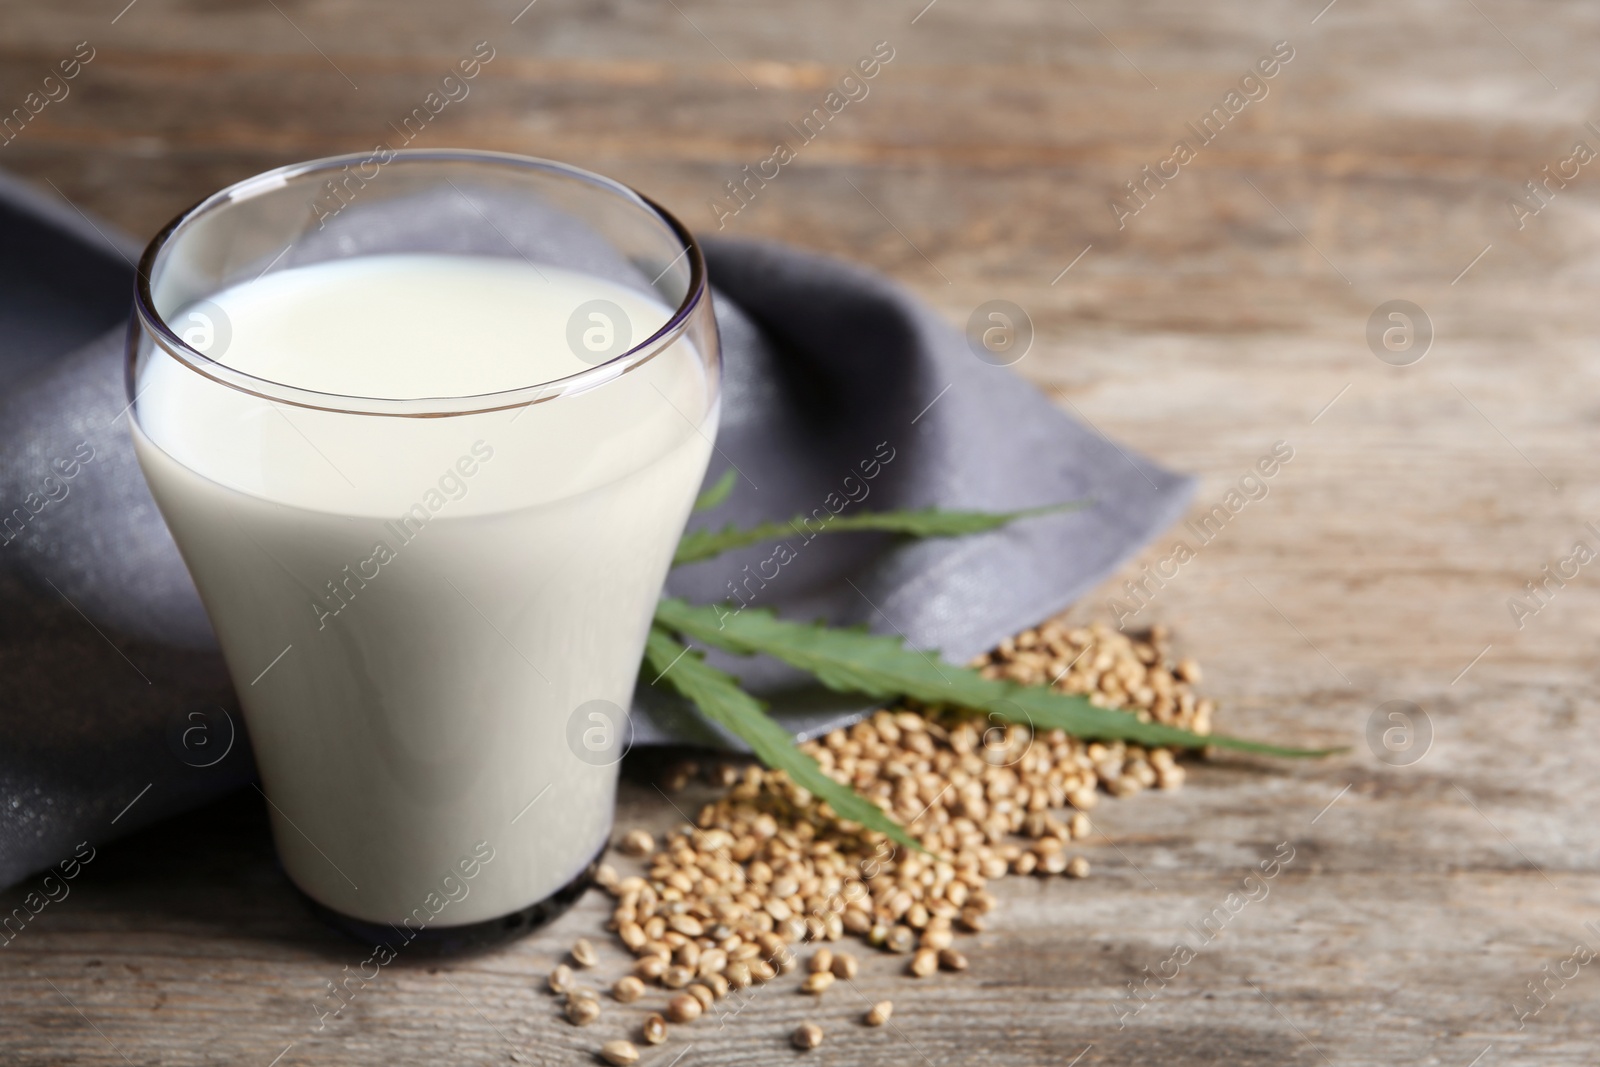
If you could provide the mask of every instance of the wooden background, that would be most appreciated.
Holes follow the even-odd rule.
[[[1595,134],[1600,9],[1591,4],[1456,0],[1218,3],[1003,0],[847,2],[389,0],[5,0],[0,5],[0,107],[9,110],[81,39],[98,51],[71,90],[0,152],[1,164],[144,237],[201,194],[279,163],[372,146],[480,39],[497,50],[467,99],[446,109],[417,144],[498,148],[570,160],[643,188],[704,233],[716,227],[708,202],[881,39],[896,50],[880,77],[727,227],[865,261],[911,286],[959,326],[980,302],[1007,298],[1029,310],[1039,338],[1017,370],[1116,438],[1202,477],[1207,507],[1280,439],[1295,459],[1147,608],[1202,662],[1230,732],[1353,746],[1350,756],[1296,767],[1231,759],[1195,768],[1184,791],[1102,804],[1088,882],[1008,880],[995,926],[971,945],[972,973],[910,987],[887,958],[867,961],[862,989],[896,998],[898,1031],[857,1029],[850,994],[833,993],[818,1010],[786,987],[768,990],[733,1024],[646,1052],[647,1065],[788,1062],[783,1035],[808,1013],[830,1030],[815,1064],[1441,1064],[1593,1064],[1600,1034],[1600,960],[1546,994],[1548,1006],[1518,1026],[1530,983],[1562,964],[1600,916],[1593,695],[1600,580],[1587,568],[1519,631],[1506,602],[1598,520],[1600,163],[1584,168],[1520,229],[1507,199]],[[496,954],[440,967],[401,961],[325,1032],[314,1032],[313,998],[361,954],[313,925],[275,867],[256,802],[245,798],[104,850],[64,903],[49,908],[0,957],[0,1059],[9,1064],[577,1064],[622,1017],[580,1033],[559,1020],[535,979],[603,913],[595,895],[543,935]],[[1236,121],[1119,231],[1107,202],[1282,39],[1296,56]],[[1116,1025],[1120,991],[1284,840],[1296,861],[1138,1016]],[[1424,307],[1437,335],[1425,359],[1405,368],[1380,363],[1364,339],[1369,314],[1392,298]],[[1378,704],[1399,698],[1422,706],[1435,734],[1426,757],[1400,768],[1376,760],[1363,735]],[[624,789],[622,824],[665,825],[675,816],[647,784]],[[1076,614],[1104,617],[1113,582]]]

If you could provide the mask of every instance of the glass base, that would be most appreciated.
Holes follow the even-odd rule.
[[[463,925],[425,928],[420,931],[353,918],[319,903],[296,887],[297,891],[316,916],[329,927],[367,946],[389,944],[398,956],[445,957],[486,951],[531,933],[563,914],[586,892],[593,882],[606,846],[602,848],[576,877],[542,900],[506,915]]]

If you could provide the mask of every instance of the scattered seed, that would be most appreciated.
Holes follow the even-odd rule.
[[[564,964],[558,964],[552,971],[547,980],[549,989],[552,993],[561,994],[566,993],[573,988],[574,978],[571,968]]]
[[[1088,877],[1090,870],[1089,860],[1081,856],[1075,856],[1067,864],[1065,873],[1070,877],[1079,879]]]
[[[932,949],[920,949],[914,955],[907,968],[908,972],[915,977],[926,977],[936,972],[939,966],[938,953]]]
[[[625,1067],[637,1063],[639,1056],[638,1050],[631,1042],[624,1040],[613,1040],[605,1043],[601,1046],[600,1054],[603,1059],[614,1067]]]
[[[700,1017],[703,1012],[702,1004],[697,998],[687,993],[683,993],[674,997],[668,1002],[666,1015],[672,1022],[683,1023],[690,1022]]]
[[[681,792],[698,773],[698,765],[692,761],[685,760],[674,764],[666,769],[660,779],[660,784],[663,790],[669,793]]]
[[[824,1034],[820,1026],[808,1021],[795,1030],[792,1036],[792,1042],[798,1048],[804,1050],[814,1049],[822,1043]]]
[[[1056,828],[1052,829],[1032,843],[1032,851],[1040,858],[1041,864],[1050,857],[1061,853],[1066,846],[1060,837],[1054,836]]]
[[[736,765],[725,761],[721,761],[706,768],[705,776],[709,784],[726,789],[731,787],[739,781],[740,771]]]
[[[669,965],[667,961],[657,956],[647,956],[637,962],[634,969],[634,974],[644,980],[656,980],[662,977]]]
[[[669,989],[683,989],[695,978],[695,972],[689,968],[681,965],[676,965],[667,968],[660,978],[661,983]]]
[[[646,988],[640,978],[632,975],[627,975],[617,980],[612,989],[612,996],[619,1002],[628,1003],[636,1000],[644,994]]]
[[[687,988],[686,992],[700,1002],[703,1011],[709,1011],[716,998],[714,992],[706,985],[698,982],[692,984]]]
[[[826,991],[835,981],[835,977],[831,971],[820,971],[809,974],[802,984],[802,991],[809,994],[819,995]]]
[[[643,1020],[642,1029],[642,1036],[645,1042],[653,1045],[662,1043],[666,1039],[668,1030],[666,1019],[659,1013],[652,1013]]]
[[[831,950],[826,948],[820,948],[812,956],[808,963],[808,970],[812,973],[819,973],[832,970],[834,956]]]
[[[569,996],[566,1008],[566,1018],[575,1025],[583,1026],[593,1022],[599,1017],[601,1010],[599,1000],[591,996]]]
[[[968,969],[968,960],[962,953],[952,948],[946,948],[938,952],[937,957],[938,965],[946,970],[959,972]]]
[[[893,1011],[892,1001],[884,1000],[874,1004],[864,1017],[865,1024],[871,1026],[880,1026],[887,1022]]]
[[[620,850],[627,855],[635,857],[645,857],[654,851],[655,845],[653,835],[643,829],[635,829],[627,833],[622,839]]]
[[[591,942],[585,938],[579,938],[574,943],[570,951],[571,958],[579,966],[585,968],[593,967],[599,962],[597,953]]]
[[[834,955],[831,969],[836,978],[848,980],[852,979],[857,975],[858,963],[854,956],[846,952],[840,952]]]

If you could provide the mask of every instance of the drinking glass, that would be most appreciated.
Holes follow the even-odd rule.
[[[720,351],[701,251],[678,220],[626,186],[567,165],[499,153],[385,150],[287,166],[229,186],[177,217],[152,240],[140,263],[126,369],[134,442],[148,485],[193,577],[220,643],[251,739],[279,856],[291,880],[331,922],[365,938],[459,946],[533,927],[580,895],[611,832],[617,764],[629,738],[627,714],[654,605],[707,465],[719,413]]]

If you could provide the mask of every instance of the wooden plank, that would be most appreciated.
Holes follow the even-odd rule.
[[[866,960],[860,996],[894,998],[898,1031],[857,1028],[861,997],[838,990],[817,1007],[780,984],[724,1028],[700,1024],[684,1065],[792,1056],[783,1036],[804,1016],[829,1030],[815,1063],[1174,1064],[1592,1063],[1600,986],[1586,966],[1519,1027],[1513,1006],[1581,941],[1594,946],[1597,836],[1591,695],[1600,598],[1585,572],[1518,630],[1505,603],[1598,518],[1594,261],[1598,182],[1586,167],[1520,228],[1506,200],[1583,140],[1600,147],[1583,106],[1600,14],[1577,2],[1547,5],[1531,20],[1509,5],[1146,5],[1006,3],[877,6],[712,2],[592,6],[566,0],[521,3],[204,5],[145,0],[126,11],[2,0],[0,106],[13,107],[79,39],[99,49],[72,91],[0,150],[0,163],[143,236],[200,195],[266,167],[374,143],[475,40],[498,50],[468,99],[442,114],[426,141],[534,153],[592,166],[651,192],[703,233],[717,228],[709,202],[880,39],[897,49],[878,79],[723,231],[786,240],[886,269],[959,324],[984,299],[1016,300],[1039,328],[1034,349],[1016,369],[1106,433],[1203,478],[1196,517],[1281,439],[1296,457],[1139,615],[1167,622],[1202,663],[1231,732],[1354,746],[1348,757],[1294,767],[1231,759],[1197,767],[1182,793],[1103,803],[1089,881],[1007,880],[995,928],[974,940],[971,975],[910,986],[888,957]],[[312,1000],[361,955],[315,926],[278,873],[257,807],[247,799],[104,850],[65,902],[50,908],[0,955],[0,1058],[21,1064],[574,1063],[620,1029],[621,1009],[581,1033],[560,1020],[538,982],[573,937],[598,929],[604,903],[593,895],[549,930],[500,953],[439,966],[403,959],[321,1033]],[[1119,227],[1108,204],[1281,39],[1297,52],[1257,101]],[[1131,1018],[1124,990],[1283,840],[1297,858],[1272,889]],[[1438,337],[1420,364],[1390,368],[1367,350],[1367,317],[1396,297],[1426,308]],[[1362,737],[1379,703],[1414,700],[1433,721],[1434,748],[1412,767],[1385,767]],[[621,823],[660,828],[676,817],[646,783],[623,788]],[[1123,580],[1167,555],[1177,528],[1073,613],[1103,619]],[[665,1066],[686,1047],[677,1041],[647,1056]]]

